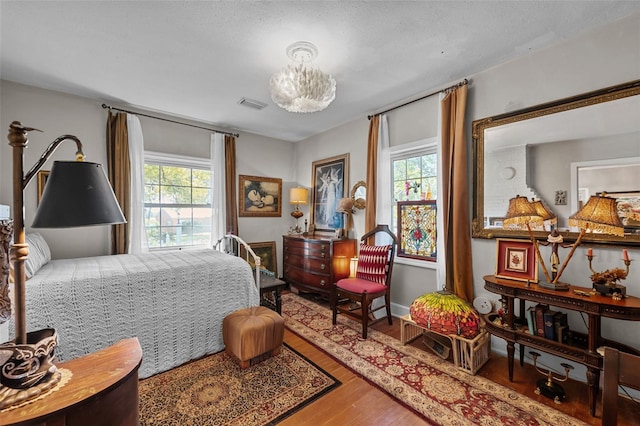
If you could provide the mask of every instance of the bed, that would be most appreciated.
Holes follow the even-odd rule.
[[[222,329],[223,318],[234,310],[259,305],[259,293],[250,266],[242,259],[217,250],[201,249],[67,259],[47,261],[26,281],[26,305],[27,331],[50,327],[57,329],[59,342],[55,355],[59,361],[73,359],[109,346],[124,338],[137,336],[143,350],[143,361],[139,371],[141,379],[172,368],[191,360],[223,350]],[[10,331],[15,327],[11,322]]]

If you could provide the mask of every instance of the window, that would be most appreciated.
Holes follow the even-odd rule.
[[[146,235],[149,249],[174,248],[193,246],[211,246],[212,208],[212,192],[210,164],[208,159],[204,159],[145,152],[144,218]]]
[[[391,153],[391,228],[401,239],[400,243],[401,249],[406,248],[408,244],[416,244],[417,233],[413,233],[408,237],[402,239],[402,233],[398,231],[398,202],[428,200],[436,200],[438,196],[438,158],[437,147],[434,141],[429,140],[417,143]],[[413,220],[411,226],[417,226],[421,227],[419,234],[421,242],[420,254],[415,256],[408,256],[422,261],[426,260],[432,262],[436,260],[436,241],[435,212],[429,214],[430,223],[426,224],[424,220]],[[424,247],[430,247],[430,252],[424,252]],[[424,205],[421,209],[434,208]]]

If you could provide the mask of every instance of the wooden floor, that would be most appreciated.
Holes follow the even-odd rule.
[[[341,386],[302,409],[279,424],[283,425],[421,425],[428,424],[422,418],[382,391],[370,384],[294,333],[285,329],[285,342],[293,348],[307,357],[342,382]],[[491,359],[478,371],[478,375],[513,389],[533,399],[550,406],[593,425],[600,425],[600,406],[598,402],[596,417],[590,417],[588,406],[588,389],[585,383],[574,381],[562,383],[568,398],[561,404],[555,404],[552,400],[534,393],[535,382],[542,376],[527,364],[521,368],[517,361],[514,370],[514,382],[509,382],[507,374],[507,357],[492,353]],[[620,397],[618,426],[640,426],[640,403],[635,403]],[[395,338],[400,339],[400,320],[395,318],[391,327],[384,320],[371,327]],[[422,344],[418,338],[412,345],[420,348]]]

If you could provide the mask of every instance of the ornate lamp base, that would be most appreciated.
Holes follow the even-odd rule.
[[[560,404],[565,398],[565,393],[563,388],[558,384],[545,378],[542,378],[537,381],[535,393],[553,399],[556,404]]]
[[[45,329],[27,333],[25,344],[16,344],[13,340],[0,345],[0,361],[1,365],[0,378],[0,409],[34,398],[49,390],[59,382],[61,376],[53,362],[54,351],[57,344],[57,332],[53,329]]]
[[[605,284],[593,283],[593,287],[596,291],[602,295],[607,296],[611,296],[617,293],[621,298],[626,297],[626,286],[619,284]]]

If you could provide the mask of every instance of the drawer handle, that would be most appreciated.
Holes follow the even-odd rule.
[[[320,267],[320,269],[324,270],[326,266],[325,264],[321,264]]]
[[[322,258],[326,257],[326,253],[323,252],[321,255],[321,257],[324,257]]]
[[[320,283],[321,286],[324,286],[326,282],[324,281],[326,280],[321,280]]]

